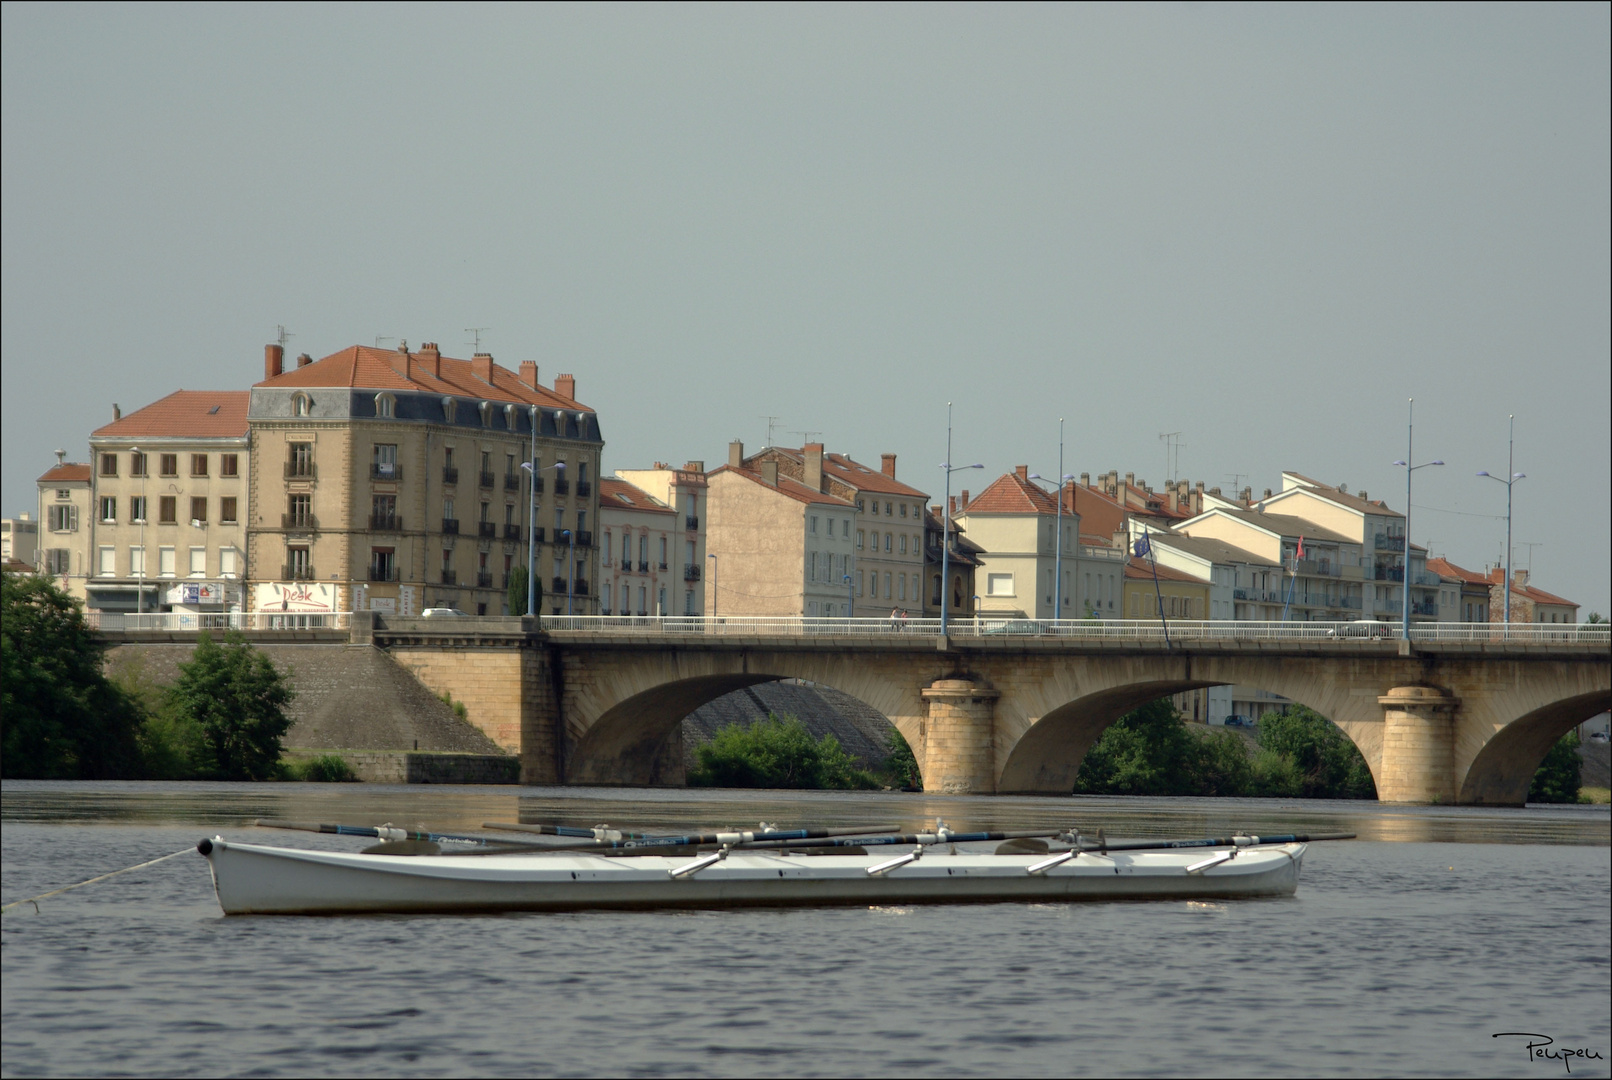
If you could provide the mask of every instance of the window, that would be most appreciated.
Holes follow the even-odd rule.
[[[230,496],[220,498],[220,522],[232,524],[237,523],[237,497]]]
[[[809,580],[815,582],[818,578],[818,557],[816,552],[811,552],[809,556],[808,571],[809,569]]]
[[[479,413],[482,426],[487,427],[492,427],[493,408],[492,403],[488,401],[482,401],[479,406]]]
[[[864,546],[865,533],[864,530],[858,530],[856,536],[856,546],[857,550],[862,550]]]
[[[396,519],[397,497],[390,494],[372,495],[372,528],[390,530],[398,527]]]
[[[515,524],[515,508],[513,504],[506,504],[504,511],[504,525],[511,526]]]
[[[647,587],[640,585],[638,591],[639,595],[638,602],[638,613],[641,615],[647,614]]]
[[[311,495],[299,493],[290,495],[288,500],[289,518],[287,525],[291,527],[309,527],[312,519],[311,512]]]
[[[372,581],[387,582],[397,580],[397,566],[395,549],[390,547],[374,547],[371,554],[370,578]]]
[[[858,512],[865,512],[865,500],[857,499],[856,505]]]
[[[397,444],[375,444],[373,454],[373,463],[372,478],[380,480],[395,480],[400,478],[400,472],[397,462]]]
[[[142,496],[130,496],[130,519],[132,523],[143,524],[146,519],[146,498]]]
[[[512,404],[507,404],[504,408],[504,417],[505,427],[512,431],[517,430],[517,418],[516,407]]]
[[[99,520],[104,523],[116,523],[116,498],[112,496],[101,496],[100,501],[100,513]]]
[[[100,475],[106,477],[116,477],[118,473],[118,456],[114,453],[102,453],[100,457]]]
[[[207,454],[191,454],[190,475],[194,477],[205,477],[209,475],[208,469],[209,463]]]
[[[98,549],[98,556],[97,575],[103,577],[114,577],[116,572],[115,563],[115,548],[110,546],[103,546]]]
[[[905,575],[897,575],[898,599],[904,601],[906,598],[906,582]]]
[[[308,580],[311,576],[311,564],[308,547],[303,546],[296,546],[287,548],[287,576],[293,580]]]
[[[858,570],[857,577],[856,592],[859,597],[865,595],[864,580],[863,572]]]
[[[888,533],[884,535],[884,551],[888,553],[893,550],[893,534]]]
[[[190,518],[193,523],[207,524],[208,500],[204,497],[191,497],[190,502]]]
[[[53,505],[47,508],[48,529],[53,532],[72,532],[78,530],[78,507],[70,505]]]
[[[907,549],[908,539],[906,535],[902,535],[900,538],[899,547],[899,552],[902,554],[907,554]]]
[[[70,573],[71,559],[71,553],[69,549],[54,549],[45,550],[45,565],[47,573],[55,575],[66,575]]]
[[[453,497],[449,496],[444,498],[443,503],[443,515],[444,521],[456,521],[455,512],[455,501]]]
[[[893,516],[893,507],[891,502],[886,501],[884,505],[884,512],[885,516]]]
[[[295,417],[304,417],[310,415],[311,411],[311,400],[307,395],[298,393],[294,395],[292,399],[292,415]]]
[[[222,477],[233,477],[238,476],[238,454],[221,454],[219,474]]]
[[[159,560],[158,577],[172,578],[176,576],[176,557],[175,548],[171,546],[159,546]]]
[[[189,552],[189,577],[206,577],[206,549],[202,547],[190,547]]]
[[[375,415],[380,418],[393,418],[395,414],[395,399],[391,394],[381,393],[375,396]]]
[[[144,577],[146,571],[144,547],[136,545],[130,547],[130,576]]]
[[[603,534],[602,560],[605,564],[609,564],[613,563],[612,552],[612,533],[606,529]],[[606,601],[608,604],[608,595]]]
[[[664,615],[666,612],[666,589],[663,585],[659,590],[658,595],[658,600],[657,615]]]
[[[143,477],[147,475],[147,454],[136,452],[131,454],[131,476],[136,477]]]
[[[176,477],[178,473],[178,454],[160,454],[159,459],[159,475],[165,477]]]
[[[659,540],[659,567],[663,569],[667,568],[667,540],[665,536],[661,536]]]
[[[842,519],[842,536],[849,539],[850,531],[850,519]]]
[[[906,504],[900,504],[899,516],[906,519],[908,512],[908,508]]]
[[[289,456],[286,472],[287,478],[298,478],[313,477],[315,474],[313,456],[313,444],[308,442],[293,442],[288,444]]]
[[[992,573],[987,575],[987,594],[993,596],[1014,596],[1014,582],[1012,573]]]
[[[810,517],[809,528],[810,533],[815,534],[818,532],[818,517],[814,515]]]
[[[225,547],[220,550],[220,576],[226,578],[234,578],[238,573],[238,552],[233,547]]]
[[[443,417],[445,422],[449,424],[454,424],[456,420],[457,402],[451,397],[444,396],[442,400]],[[451,459],[449,463],[451,466]]]

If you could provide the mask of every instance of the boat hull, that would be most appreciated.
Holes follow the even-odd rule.
[[[300,850],[215,840],[204,843],[219,901],[226,914],[297,914],[546,911],[589,909],[632,909],[1176,899],[1221,899],[1285,896],[1295,893],[1305,844],[1245,850],[1231,860],[1193,874],[1186,869],[1211,855],[1208,851],[1083,854],[1056,867],[1033,874],[1028,870],[1047,855],[931,854],[885,873],[869,876],[868,868],[890,861],[890,854],[801,856],[740,852],[693,874],[673,879],[669,871],[691,863],[691,856],[614,858],[593,855],[395,856]]]

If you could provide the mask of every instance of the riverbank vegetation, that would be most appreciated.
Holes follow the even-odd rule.
[[[693,787],[828,789],[875,789],[882,786],[870,772],[857,767],[856,759],[844,751],[833,735],[827,734],[816,740],[798,718],[771,713],[764,719],[759,718],[747,725],[729,724],[718,731],[711,741],[697,748],[697,763],[686,780]]]

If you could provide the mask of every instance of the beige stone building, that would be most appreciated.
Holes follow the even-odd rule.
[[[611,531],[616,532],[615,555],[619,569],[614,609],[617,614],[635,614],[702,615],[705,609],[705,587],[703,580],[708,568],[704,513],[708,488],[703,461],[689,461],[680,469],[658,462],[650,469],[616,471],[622,482],[670,511],[670,517],[662,518],[663,532],[658,537],[647,523],[636,532],[631,551],[621,546],[625,531],[611,529],[613,509],[639,497],[624,491],[609,497],[601,491],[600,513],[606,529],[602,575],[608,579],[612,553]],[[624,599],[621,590],[623,577],[649,575],[652,581],[629,583],[630,595]],[[612,605],[605,600],[603,613],[611,614]]]
[[[677,561],[679,534],[674,510],[660,499],[616,476],[602,479],[600,489],[601,562],[600,613],[608,616],[683,614],[682,607],[692,607],[692,596],[683,598],[684,569]],[[680,598],[685,603],[674,606]]]
[[[851,573],[855,616],[886,616],[895,608],[916,616],[923,608],[926,494],[896,479],[896,454],[881,454],[881,467],[875,470],[842,454],[826,453],[822,443],[810,443],[799,449],[771,447],[744,459],[741,444],[735,444],[746,468],[755,469],[767,461],[776,464],[779,474],[812,490],[847,501],[855,506],[855,571]]]
[[[109,612],[186,610],[219,612],[243,610],[246,563],[245,526],[249,512],[250,453],[247,423],[248,391],[179,391],[125,416],[114,404],[112,422],[91,433],[91,521],[86,588],[89,608]]]
[[[518,373],[500,366],[485,352],[466,360],[444,357],[434,343],[412,352],[404,344],[392,351],[355,345],[316,361],[305,355],[288,371],[279,345],[266,347],[265,378],[252,388],[249,415],[254,466],[247,543],[252,576],[252,610],[309,613],[364,609],[411,615],[429,607],[453,607],[471,614],[504,614],[509,574],[532,553],[549,614],[597,612],[598,467],[602,441],[597,415],[575,399],[575,378],[560,374],[552,389],[539,385],[536,363],[524,362]],[[528,520],[536,506],[536,531]],[[533,472],[521,467],[531,456]]]
[[[15,562],[33,568],[37,566],[39,532],[38,523],[31,513],[24,512],[16,518],[0,519],[0,562],[9,566]]]
[[[57,465],[39,477],[37,482],[39,521],[38,548],[38,570],[53,577],[61,588],[80,600],[86,598],[86,581],[89,571],[91,542],[91,466],[86,463],[66,462],[65,451],[57,450]]]
[[[705,609],[708,616],[781,616],[844,617],[857,611],[845,579],[858,571],[852,532],[857,518],[854,502],[812,488],[781,474],[777,460],[761,460],[753,470],[744,464],[741,444],[730,446],[730,464],[707,473],[706,527],[705,538],[711,564],[705,578]]]
[[[966,537],[956,521],[950,520],[950,551],[943,556],[941,537],[946,525],[941,509],[937,507],[929,510],[926,516],[925,545],[925,589],[923,615],[927,618],[940,618],[943,594],[949,603],[948,618],[972,617],[974,608],[973,598],[977,590],[976,574],[983,550]],[[950,589],[942,589],[942,569],[950,576]]]

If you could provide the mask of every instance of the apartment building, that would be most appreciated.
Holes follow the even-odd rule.
[[[39,537],[38,524],[31,514],[25,512],[14,518],[0,519],[0,562],[10,566],[14,563],[22,564],[32,568],[37,566],[38,542]]]
[[[1448,592],[1454,593],[1456,597],[1453,609],[1448,605],[1440,605],[1441,621],[1472,623],[1488,622],[1490,615],[1491,578],[1489,572],[1482,573],[1465,569],[1444,558],[1428,558],[1427,563],[1428,572],[1437,575]]]
[[[1529,570],[1513,569],[1511,594],[1511,622],[1548,623],[1577,623],[1578,604],[1534,586],[1530,582]],[[1496,566],[1489,570],[1491,622],[1504,622],[1506,589],[1504,568]]]
[[[705,540],[711,563],[705,579],[705,611],[712,617],[748,615],[830,617],[870,614],[852,594],[858,563],[852,534],[858,516],[854,502],[810,487],[780,473],[778,460],[761,460],[753,470],[744,464],[741,444],[730,445],[730,464],[707,473],[706,524]]]
[[[665,539],[670,548],[654,566],[652,573],[670,575],[664,583],[657,583],[648,595],[656,598],[664,612],[691,615],[704,615],[705,591],[703,580],[708,563],[703,512],[708,488],[703,461],[689,461],[681,468],[674,468],[660,461],[650,469],[616,470],[616,476],[672,510],[672,528]],[[608,568],[611,542],[607,532],[604,562]],[[601,494],[601,515],[607,512],[609,501]],[[621,550],[619,563],[625,568],[628,552]],[[617,612],[626,614],[618,596]],[[635,560],[635,565],[650,561],[641,557]]]
[[[247,421],[248,391],[178,391],[126,415],[114,404],[112,422],[91,432],[90,514],[86,519],[86,603],[93,611],[122,612],[171,610],[174,604],[193,611],[244,610],[245,526],[249,511],[250,446]]]
[[[280,345],[265,347],[265,378],[252,388],[248,415],[253,453],[247,546],[253,581],[252,610],[316,613],[348,609],[414,614],[427,607],[451,607],[473,614],[504,614],[509,577],[515,565],[525,565],[530,543],[551,614],[597,612],[598,463],[603,442],[596,413],[577,401],[575,377],[562,373],[550,388],[539,385],[537,364],[523,361],[518,372],[502,367],[486,352],[465,360],[444,356],[433,342],[411,352],[404,342],[395,350],[352,346],[317,361],[304,354],[287,370]]]
[[[886,614],[892,609],[918,610],[923,603],[925,512],[928,495],[896,479],[896,454],[881,454],[881,467],[876,470],[843,454],[826,453],[823,444],[810,443],[799,449],[771,447],[744,459],[741,444],[734,444],[746,467],[754,469],[764,462],[775,462],[780,474],[814,490],[848,501],[856,507],[855,537],[857,570],[852,579],[856,602],[862,605],[861,615]]]
[[[606,615],[635,615],[694,614],[691,585],[685,598],[684,568],[677,565],[679,533],[674,509],[642,489],[619,478],[602,478],[600,486],[600,613]]]
[[[1028,467],[1020,464],[971,498],[966,490],[959,498],[955,518],[973,543],[981,547],[979,574],[984,584],[977,609],[982,617],[1038,618],[1121,617],[1124,567],[1127,553],[1117,547],[1083,541],[1080,515],[1065,510],[1061,515],[1055,498],[1029,478]],[[1055,576],[1062,569],[1061,587]]]
[[[965,536],[961,527],[954,519],[949,522],[950,538],[950,551],[943,554],[941,539],[947,524],[940,508],[931,508],[927,512],[925,524],[925,572],[927,584],[924,599],[923,616],[937,619],[941,616],[942,595],[948,597],[948,618],[971,617],[974,613],[974,600],[977,590],[976,573],[984,550]],[[943,568],[950,577],[950,588],[942,590]],[[957,499],[954,495],[952,505],[956,507]]]
[[[1234,585],[1235,617],[1263,620],[1338,621],[1358,619],[1377,602],[1366,596],[1359,541],[1308,520],[1284,514],[1217,506],[1177,526],[1178,533],[1219,541],[1258,556],[1259,564],[1249,566],[1251,580],[1243,581],[1239,575]],[[1274,572],[1265,568],[1272,561],[1280,567]]]
[[[58,586],[80,600],[86,600],[86,582],[90,571],[91,527],[91,466],[86,463],[66,462],[66,451],[56,450],[57,464],[37,479],[38,517],[40,530],[38,538],[38,570],[56,579]]]

